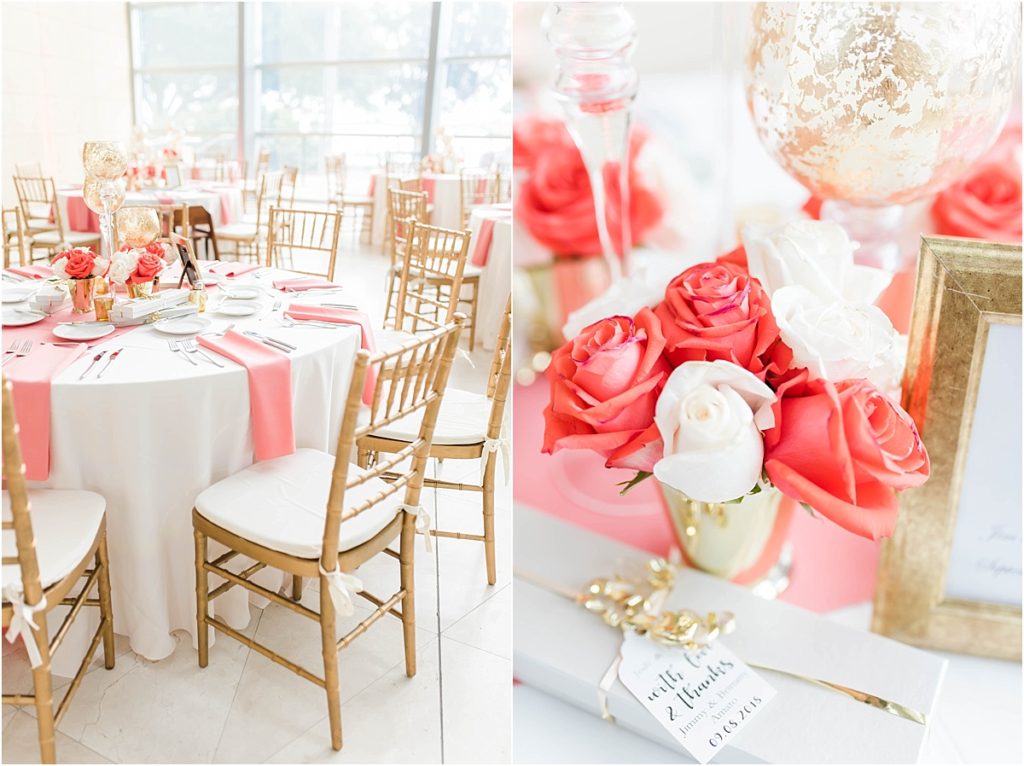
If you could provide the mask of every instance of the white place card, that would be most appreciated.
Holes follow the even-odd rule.
[[[693,650],[658,644],[635,633],[626,633],[623,642],[618,677],[623,684],[665,730],[699,762],[704,764],[723,751],[726,744],[758,714],[775,695],[775,690],[720,642]]]

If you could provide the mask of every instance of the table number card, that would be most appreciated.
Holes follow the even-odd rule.
[[[619,679],[671,735],[700,763],[707,763],[775,696],[775,690],[723,645],[718,643],[694,650],[661,645],[633,633],[626,633],[622,646]]]

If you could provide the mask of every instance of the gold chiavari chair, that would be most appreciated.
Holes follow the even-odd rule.
[[[261,259],[261,243],[265,241],[270,208],[280,206],[283,184],[283,174],[279,172],[270,172],[261,176],[257,198],[257,208],[255,221],[251,222],[244,221],[223,225],[218,230],[217,235],[220,239],[235,242],[236,255],[254,255],[257,261]]]
[[[403,258],[393,327],[377,334],[378,346],[387,347],[407,341],[421,331],[438,328],[449,322],[456,312],[456,303],[451,296],[458,296],[462,283],[471,232],[444,229],[410,220],[410,229]]]
[[[386,326],[394,311],[397,284],[400,279],[405,246],[410,230],[410,221],[414,220],[420,223],[427,223],[427,194],[423,192],[411,192],[398,189],[389,189],[387,193],[387,227],[390,237],[390,260],[384,322]]]
[[[328,194],[328,204],[342,210],[347,215],[354,215],[355,224],[352,229],[358,237],[369,237],[372,227],[373,197],[369,195],[354,195],[347,192],[347,167],[345,154],[325,157],[327,172]]]
[[[299,273],[325,277],[329,281],[333,281],[343,215],[341,211],[318,211],[271,207],[269,213],[269,229],[266,266],[280,266],[287,257],[288,268]],[[326,257],[326,270],[317,270],[313,268],[296,267],[294,263],[295,250],[305,260]]]
[[[157,210],[160,219],[161,237],[168,237],[171,232],[177,232],[186,239],[190,238],[190,224],[189,205],[184,204],[174,204],[160,205]]]
[[[478,459],[482,461],[480,484],[447,481],[425,477],[424,486],[442,489],[482,493],[483,535],[434,529],[429,533],[435,536],[484,542],[487,581],[490,586],[496,583],[494,503],[496,464],[500,456],[507,483],[509,470],[508,443],[503,433],[506,403],[510,382],[511,352],[511,297],[508,298],[487,381],[486,394],[448,387],[437,418],[430,450],[430,457],[441,459]],[[419,418],[410,418],[392,423],[365,436],[358,443],[358,463],[363,468],[380,460],[381,453],[393,454],[399,452],[416,439],[419,432]]]
[[[3,694],[4,705],[35,706],[41,762],[56,763],[55,730],[89,667],[98,646],[102,640],[105,668],[114,668],[115,656],[105,524],[105,498],[92,492],[71,490],[27,489],[12,398],[12,387],[5,375],[3,382],[3,476],[7,486],[3,493],[3,603],[2,607],[3,627],[9,637],[16,634],[24,641],[32,667],[33,694]],[[101,619],[87,652],[61,701],[54,710],[51,661],[83,606],[99,608]],[[72,607],[51,640],[48,632],[47,613],[63,605]],[[75,596],[68,595],[83,577],[86,581]],[[92,599],[88,595],[96,585],[99,595]]]
[[[300,449],[290,455],[260,462],[211,486],[198,496],[193,513],[197,591],[198,658],[201,669],[208,665],[209,626],[244,644],[326,691],[332,748],[342,748],[338,653],[385,614],[400,618],[403,624],[406,676],[416,673],[414,549],[416,531],[429,529],[429,518],[419,503],[425,465],[463,318],[456,316],[453,322],[401,348],[372,356],[363,349],[357,355],[334,457],[314,449]],[[323,678],[210,616],[208,603],[237,584],[320,624]],[[358,440],[387,424],[422,413],[419,436],[391,458],[367,470],[349,462]],[[399,560],[400,589],[387,598],[366,592],[353,571],[382,552]],[[378,608],[341,639],[336,637],[336,614],[352,615],[352,599],[357,593]],[[251,575],[268,566],[292,575],[292,600],[250,581]],[[300,604],[302,577],[319,578],[319,612]],[[369,411],[362,403],[364,383],[371,370],[378,370]],[[223,565],[237,554],[256,562],[237,575]],[[228,552],[208,562],[208,540],[227,546]],[[208,572],[227,580],[210,591]],[[389,483],[381,476],[399,471]],[[387,546],[398,539],[398,553]],[[275,499],[288,495],[286,505]],[[398,465],[411,457],[405,469]]]
[[[78,232],[65,230],[56,192],[55,184],[53,178],[28,178],[15,176],[14,183],[21,203],[22,215],[26,216],[26,210],[31,210],[33,204],[44,205],[54,221],[45,223],[51,228],[45,230],[33,229],[31,225],[25,224],[28,230],[30,259],[33,250],[37,248],[45,249],[48,254],[52,254],[65,244],[74,247],[90,246],[99,249],[100,234],[92,232]]]
[[[289,207],[294,207],[299,169],[297,166],[284,166],[282,173],[282,188],[280,204]]]
[[[37,161],[38,162],[22,163],[15,163],[15,174],[24,177],[42,177],[43,173],[41,167],[41,163]]]
[[[18,206],[14,208],[3,208],[2,213],[3,241],[4,245],[4,269],[11,266],[11,251],[17,251],[17,265],[23,266],[28,264],[28,243],[21,210]]]
[[[33,176],[23,176],[19,174],[13,177],[16,192],[21,210],[25,227],[30,236],[38,232],[51,231],[56,228],[56,224],[53,220],[53,197],[51,193],[52,179],[41,175]]]
[[[412,160],[410,155],[388,153],[385,157],[384,177],[386,190],[397,189],[409,192],[423,192],[422,168],[419,163]],[[387,247],[391,237],[390,220],[386,216],[385,221],[385,237],[382,243],[382,249]],[[430,207],[428,202],[428,216]]]
[[[269,171],[270,153],[269,149],[262,149],[258,152],[254,176],[251,180],[243,176],[243,209],[247,211],[249,206],[249,201],[257,201],[260,179]]]
[[[491,172],[474,171],[474,172],[460,171],[460,218],[463,228],[468,228],[473,208],[479,205],[494,204],[499,201],[499,192],[501,181],[500,175],[497,171]]]

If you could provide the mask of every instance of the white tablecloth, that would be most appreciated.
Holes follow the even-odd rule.
[[[124,207],[159,207],[161,199],[170,199],[175,204],[184,204],[203,207],[210,213],[215,229],[223,224],[242,221],[243,205],[241,188],[236,185],[212,183],[192,188],[149,190],[126,192]],[[82,189],[59,189],[57,195],[65,228],[70,230],[68,211],[68,200],[73,197],[82,198]]]
[[[479,290],[476,340],[488,349],[493,349],[503,316],[506,303],[511,290],[512,222],[509,203],[495,205],[479,206],[471,213],[470,228],[473,233],[469,248],[469,261],[473,259],[482,222],[489,219],[494,221],[490,252],[486,265],[481,268]]]
[[[222,359],[224,370],[199,359],[198,368],[167,348],[168,336],[146,326],[93,346],[93,350],[125,348],[101,380],[77,380],[94,354],[85,355],[56,377],[52,384],[51,472],[48,480],[31,486],[95,491],[106,498],[115,633],[128,636],[133,651],[153,661],[169,656],[176,644],[170,632],[183,628],[195,636],[194,549],[191,516],[194,498],[205,488],[253,463],[247,371],[230,360]],[[271,307],[275,298],[268,294],[263,300],[265,317],[225,318],[208,311],[215,331],[233,320],[238,330],[256,326],[299,347],[292,358],[293,417],[296,446],[334,452],[360,334],[359,329],[284,328]],[[96,624],[93,610],[85,610],[55,660],[55,673],[72,676]],[[239,629],[249,624],[247,591],[235,589],[211,603],[214,614]],[[283,582],[280,572],[270,572],[262,583],[275,589]],[[250,275],[234,281],[270,287],[270,278],[256,279]],[[289,296],[291,300],[306,302],[318,299]],[[215,307],[215,292],[211,292],[211,309]]]
[[[461,229],[460,212],[460,176],[456,173],[428,173],[423,174],[424,181],[433,184],[433,190],[430,195],[430,203],[433,207],[430,220],[433,225],[451,229]],[[386,226],[387,202],[385,176],[383,169],[372,173],[373,183],[372,243],[377,244],[383,242]]]

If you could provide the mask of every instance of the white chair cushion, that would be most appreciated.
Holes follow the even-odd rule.
[[[82,232],[66,231],[62,239],[59,231],[53,230],[31,235],[33,244],[59,245],[63,242],[73,245],[99,241],[100,237],[99,233],[87,232]]]
[[[258,221],[258,213],[244,213],[242,219],[242,223],[248,224],[252,226],[256,225]]]
[[[387,329],[378,329],[374,331],[374,339],[378,352],[388,352],[393,350],[404,344],[417,339],[415,334],[399,330]],[[426,329],[428,329],[424,323],[420,323]]]
[[[51,221],[47,218],[33,218],[28,220],[26,228],[33,230],[43,230],[41,231],[51,230],[56,228],[56,223]]]
[[[293,454],[257,463],[207,488],[196,498],[195,507],[203,517],[234,534],[268,548],[306,559],[318,558],[321,554],[327,503],[335,458],[327,453],[309,449],[299,449]],[[355,517],[341,522],[339,551],[348,550],[368,541],[390,523],[400,511],[405,492],[399,491]],[[345,507],[350,508],[358,505],[387,486],[383,480],[376,478],[345,492]],[[352,463],[349,467],[350,477],[366,471]]]
[[[241,222],[222,225],[216,231],[216,236],[221,238],[230,239],[252,239],[257,237],[257,228],[255,224]]]
[[[89,553],[105,511],[105,500],[101,495],[87,491],[69,490],[29,489],[30,513],[41,582],[44,589],[59,581],[75,569]],[[16,556],[17,550],[14,531],[4,529],[2,535],[3,556]],[[22,581],[19,565],[5,565],[2,569],[3,586]],[[2,498],[3,518],[9,521],[12,517],[9,494],[5,489]]]
[[[433,443],[440,445],[469,445],[482,443],[486,436],[486,431],[492,405],[492,401],[482,394],[451,388],[447,388],[444,394],[433,437]],[[374,432],[374,436],[408,442],[415,440],[418,436],[424,409],[392,423]]]
[[[479,278],[482,272],[483,268],[467,261],[464,266],[463,275],[463,279],[472,278]]]

